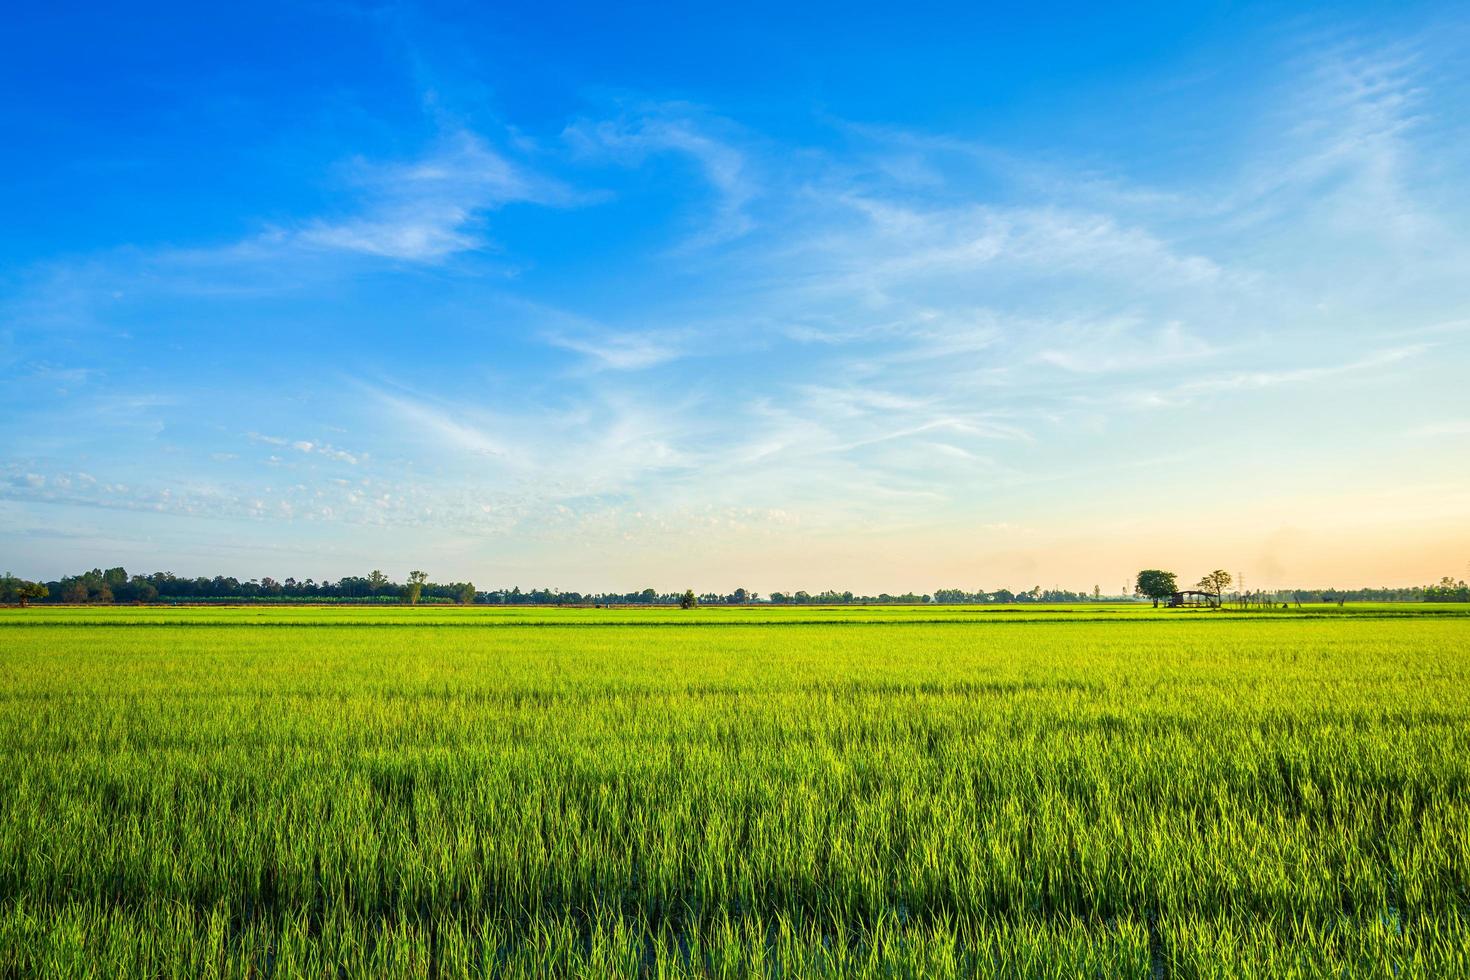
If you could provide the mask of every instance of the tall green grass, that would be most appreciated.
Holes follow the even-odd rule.
[[[57,610],[0,625],[0,975],[193,976],[1007,976],[1470,975],[1470,622],[1460,619],[1197,617],[911,623],[859,611],[825,624],[801,616],[751,627],[707,613],[697,624],[539,611],[540,629],[448,627],[502,622],[466,611],[409,611],[209,610],[168,611],[171,623],[133,611]]]

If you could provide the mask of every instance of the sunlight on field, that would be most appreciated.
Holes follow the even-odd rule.
[[[0,620],[0,975],[392,975],[1095,976],[1385,973],[1385,963],[1421,976],[1470,974],[1470,620],[1444,609],[1371,607],[1242,615],[1091,606],[1009,611],[957,607],[650,610],[158,608],[5,610]]]

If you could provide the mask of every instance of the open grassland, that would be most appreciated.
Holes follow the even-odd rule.
[[[872,610],[37,609],[0,611],[0,976],[388,976],[1014,976],[1470,976],[1470,620],[1448,608],[1423,616],[1370,607],[1321,614],[1159,613],[1135,606],[1016,611],[886,607]]]

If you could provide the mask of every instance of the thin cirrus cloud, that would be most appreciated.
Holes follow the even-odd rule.
[[[733,142],[711,132],[711,121],[701,119],[698,108],[678,103],[648,106],[640,113],[604,120],[579,120],[565,127],[563,139],[579,156],[611,160],[625,166],[639,167],[652,155],[673,153],[692,161],[713,193],[713,203],[700,215],[698,228],[680,246],[689,250],[715,246],[740,238],[757,225],[748,209],[761,193],[750,156]],[[733,129],[728,120],[713,120],[720,128]]]
[[[690,345],[671,342],[670,335],[604,331],[595,336],[581,337],[551,331],[544,335],[545,341],[555,347],[581,355],[599,368],[624,371],[634,371],[652,367],[683,357],[694,348]]]
[[[1039,351],[1037,361],[1071,372],[1086,374],[1148,371],[1164,366],[1204,361],[1221,354],[1220,349],[1186,332],[1179,322],[1171,322],[1152,332],[1134,320],[1122,320],[1098,324],[1079,324],[1076,329],[1065,329],[1069,344]]]
[[[409,164],[376,165],[358,161],[352,183],[361,193],[360,214],[339,220],[317,219],[289,232],[285,240],[301,246],[419,262],[434,262],[459,252],[476,250],[486,245],[479,222],[488,211],[513,203],[565,206],[576,198],[564,184],[511,162],[474,133],[462,130],[447,134],[433,152]]]

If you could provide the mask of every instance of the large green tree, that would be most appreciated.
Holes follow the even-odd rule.
[[[1135,594],[1144,597],[1153,599],[1155,607],[1163,599],[1167,599],[1178,590],[1175,573],[1156,569],[1147,569],[1139,572],[1136,577]]]

